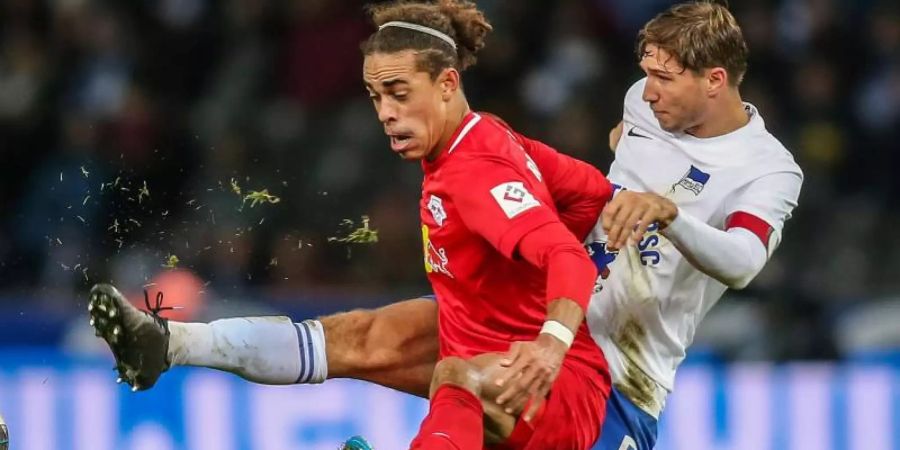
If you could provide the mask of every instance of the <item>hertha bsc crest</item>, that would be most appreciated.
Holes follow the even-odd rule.
[[[676,187],[681,187],[690,191],[697,195],[699,195],[709,180],[710,176],[709,174],[704,172],[692,165],[688,171],[679,182],[672,186],[672,190],[674,191]]]

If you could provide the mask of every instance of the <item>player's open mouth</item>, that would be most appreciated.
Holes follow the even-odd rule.
[[[390,141],[392,150],[396,152],[404,151],[412,142],[411,136],[407,135],[402,135],[397,134],[393,135],[390,135]]]

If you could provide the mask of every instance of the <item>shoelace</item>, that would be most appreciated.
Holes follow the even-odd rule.
[[[180,307],[174,306],[163,306],[163,292],[161,291],[157,292],[155,302],[155,306],[151,306],[148,291],[144,289],[145,304],[148,311],[152,314],[154,318],[161,319],[160,313],[163,311],[180,309]]]

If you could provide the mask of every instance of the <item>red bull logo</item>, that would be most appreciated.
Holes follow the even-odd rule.
[[[445,249],[435,247],[431,241],[429,235],[429,231],[427,225],[422,225],[423,250],[424,256],[424,262],[426,273],[430,274],[434,272],[441,273],[451,278],[454,278],[448,267],[449,261]]]

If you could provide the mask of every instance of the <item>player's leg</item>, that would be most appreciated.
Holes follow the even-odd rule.
[[[373,310],[360,310],[326,316],[320,319],[325,331],[326,349],[329,378],[352,378],[368,381],[426,398],[438,356],[437,304],[434,300],[419,298],[395,303]]]
[[[484,443],[504,449],[543,448],[562,448],[587,450],[596,441],[605,411],[605,398],[604,383],[600,374],[592,373],[590,369],[566,360],[541,411],[530,423],[519,418],[524,408],[508,413],[495,401],[503,390],[494,383],[498,374],[504,369],[500,366],[501,354],[482,354],[466,361],[480,382],[480,396],[484,413]],[[433,412],[437,405],[432,405]]]
[[[606,415],[599,440],[592,450],[653,450],[657,435],[657,419],[638,407],[623,394],[614,387],[607,402]]]
[[[256,317],[224,319],[208,323],[182,323],[163,319],[135,308],[111,285],[97,285],[92,290],[89,306],[91,321],[98,335],[106,340],[115,355],[121,378],[137,389],[148,389],[170,365],[187,365],[213,368],[234,373],[251,381],[268,384],[291,384],[301,382],[320,382],[327,378],[347,377],[370,381],[422,396],[426,395],[437,353],[436,304],[426,298],[401,302],[371,311],[352,311],[296,324],[286,317]]]
[[[414,450],[479,450],[483,448],[484,439],[483,422],[484,413],[480,397],[481,385],[481,377],[477,369],[471,364],[459,358],[451,357],[443,360],[437,364],[434,374],[429,414],[424,420],[416,437],[412,442],[410,448]]]

